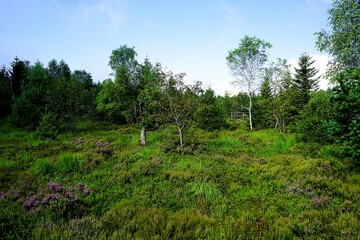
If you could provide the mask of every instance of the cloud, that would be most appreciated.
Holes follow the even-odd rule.
[[[327,55],[314,54],[310,54],[310,55],[312,58],[312,60],[315,60],[313,66],[319,70],[317,77],[320,77],[320,80],[319,85],[320,89],[327,89],[330,85],[329,81],[328,80],[324,78],[324,73],[325,75],[327,69],[327,65],[329,61],[329,56]],[[298,68],[298,59],[292,58],[288,60],[289,64],[291,64],[292,67],[291,68],[292,73],[294,74],[295,72],[294,68]]]
[[[84,4],[79,5],[77,15],[86,21],[92,18],[103,16],[107,17],[109,30],[113,32],[119,30],[125,20],[126,16],[126,11],[128,6],[128,2],[124,0],[98,0],[92,4],[88,4],[84,5]]]

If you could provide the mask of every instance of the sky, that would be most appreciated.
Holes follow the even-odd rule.
[[[241,38],[246,35],[254,36],[267,41],[273,45],[269,52],[270,61],[279,58],[287,59],[294,67],[302,52],[311,55],[320,74],[325,73],[328,55],[318,52],[315,45],[316,39],[315,33],[326,27],[328,16],[327,11],[331,6],[331,0],[166,0],[0,0],[0,64],[9,67],[10,62],[17,56],[20,60],[29,60],[32,64],[38,60],[46,66],[51,59],[64,60],[72,70],[85,70],[90,72],[95,83],[109,78],[111,72],[108,63],[112,50],[124,45],[134,47],[138,55],[137,60],[141,63],[147,56],[152,63],[158,63],[175,73],[186,73],[186,82],[190,84],[195,81],[202,81],[205,88],[210,87],[220,96],[227,92],[235,95],[239,90],[230,84],[234,79],[226,64],[226,57],[229,51],[237,47]],[[324,89],[328,86],[326,80],[321,80],[320,87]]]

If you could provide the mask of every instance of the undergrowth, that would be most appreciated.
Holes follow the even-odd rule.
[[[107,125],[102,128],[101,124],[80,123],[77,132],[58,135],[54,140],[38,139],[34,133],[13,128],[7,131],[5,127],[0,127],[0,239],[9,239],[173,239],[360,239],[360,172],[352,163],[342,158],[340,146],[313,146],[296,142],[293,134],[283,134],[273,130],[249,132],[243,130],[207,132],[193,129],[190,136],[184,136],[187,144],[186,155],[182,156],[177,152],[177,136],[166,128],[147,132],[148,142],[144,147],[140,143],[140,131],[136,127]]]

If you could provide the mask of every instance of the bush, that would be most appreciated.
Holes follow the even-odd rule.
[[[47,114],[43,114],[40,121],[39,125],[36,129],[36,134],[41,138],[46,138],[55,139],[58,133],[58,128],[55,123],[56,121],[55,117],[53,114],[49,113]]]
[[[360,93],[360,68],[355,68],[340,73],[336,78],[338,85],[333,88],[333,95],[332,102],[335,110],[338,114],[336,116],[335,121],[330,124],[331,128],[330,129],[332,133],[341,143],[345,144],[348,148],[347,152],[354,161],[360,164]]]
[[[229,130],[242,130],[246,131],[249,130],[249,126],[248,121],[244,120],[237,120],[229,119],[227,122],[227,126]]]
[[[330,91],[321,91],[312,93],[310,100],[301,112],[299,117],[295,124],[295,130],[298,134],[299,141],[323,143],[329,143],[333,141],[333,138],[329,135],[326,122],[333,118],[335,114],[333,107],[330,100],[332,95]]]

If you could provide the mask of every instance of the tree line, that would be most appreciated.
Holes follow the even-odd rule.
[[[189,85],[184,82],[185,73],[177,74],[165,69],[160,63],[153,63],[147,58],[139,63],[135,48],[123,45],[112,51],[108,64],[112,71],[109,78],[100,83],[94,83],[91,74],[83,70],[72,71],[64,61],[51,60],[46,67],[38,61],[32,65],[28,61],[15,58],[8,69],[3,66],[0,72],[0,117],[7,119],[17,126],[35,129],[39,136],[47,138],[55,138],[58,132],[75,130],[76,123],[85,119],[111,122],[119,124],[135,124],[144,128],[156,128],[169,123],[175,125],[179,138],[179,151],[184,154],[185,137],[189,128],[198,128],[211,131],[227,128],[235,128],[242,124],[231,119],[231,112],[246,112],[244,120],[250,130],[256,129],[275,128],[282,132],[297,132],[300,140],[325,144],[334,143],[343,145],[348,155],[355,159],[360,158],[360,84],[360,61],[359,26],[360,6],[359,1],[349,0],[334,0],[329,13],[329,30],[318,31],[316,45],[319,50],[326,52],[332,57],[327,76],[334,84],[334,88],[324,91],[319,89],[318,71],[314,66],[314,61],[306,52],[299,57],[295,74],[291,74],[291,68],[286,59],[268,60],[268,50],[273,46],[268,42],[253,36],[244,36],[235,49],[229,51],[226,57],[227,64],[234,77],[234,84],[240,87],[241,91],[235,96],[216,96],[212,88],[204,89],[200,81]]]

